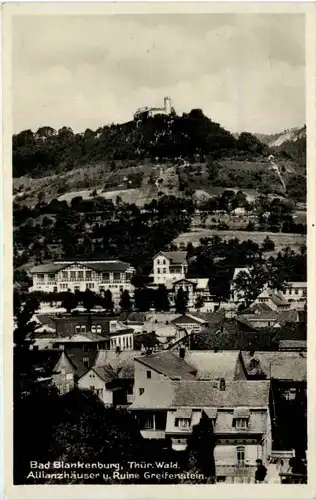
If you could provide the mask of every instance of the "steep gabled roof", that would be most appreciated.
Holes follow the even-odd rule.
[[[204,325],[208,323],[207,320],[203,319],[198,316],[194,314],[186,313],[184,313],[175,318],[170,322],[173,324],[178,325],[185,324],[196,323]]]
[[[43,350],[31,350],[26,352],[25,355],[27,357],[27,361],[31,367],[39,373],[44,373],[49,376],[54,374],[58,363],[60,359],[63,354],[63,351],[56,350],[52,349],[45,349]]]
[[[171,264],[181,264],[187,261],[187,252],[183,251],[176,251],[170,252],[166,251],[162,251],[155,255],[154,260],[157,256],[161,255],[165,255],[164,256],[169,259]]]
[[[134,360],[135,356],[139,355],[139,351],[123,351],[117,352],[113,350],[99,350],[97,356],[95,360],[94,368],[101,366],[106,367],[113,373],[113,372],[118,374],[118,378],[125,379],[134,379]]]

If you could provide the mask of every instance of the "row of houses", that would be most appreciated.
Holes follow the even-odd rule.
[[[118,307],[122,291],[127,290],[133,298],[134,291],[133,278],[136,272],[135,268],[129,264],[118,260],[107,261],[103,260],[65,260],[37,266],[31,270],[33,284],[29,291],[58,292],[69,290],[73,292],[89,289],[99,294],[103,293],[107,290],[111,291],[115,306]],[[194,310],[198,309],[203,312],[212,312],[218,307],[218,303],[210,293],[207,278],[187,278],[188,266],[187,253],[179,251],[175,252],[165,252],[161,251],[153,258],[153,269],[150,275],[152,282],[148,287],[156,289],[162,284],[166,287],[171,305],[175,305],[175,299],[180,289],[186,293],[188,310]],[[282,292],[265,288],[257,298],[255,303],[266,305],[266,311],[274,316],[273,312],[300,311],[305,309],[307,297],[307,284],[303,282],[289,282]],[[234,287],[234,280],[241,271],[247,272],[247,268],[236,268],[232,279],[230,299],[228,304],[222,306],[234,311],[243,299],[243,294]]]
[[[81,362],[82,353],[69,347],[63,350],[29,351],[30,361],[38,369],[46,365],[46,378],[39,376],[46,384],[48,380],[47,365],[51,371],[51,380],[62,393],[70,390],[77,384],[79,388],[92,391],[108,406],[125,406],[139,418],[141,433],[144,439],[170,442],[175,451],[184,451],[194,427],[203,418],[208,420],[213,429],[216,445],[214,453],[217,479],[228,482],[238,475],[248,478],[254,476],[255,460],[259,458],[267,463],[269,457],[278,452],[273,428],[278,417],[275,411],[275,389],[281,390],[284,401],[291,402],[303,392],[306,397],[306,354],[297,352],[253,352],[227,351],[223,352],[205,351],[188,351],[181,347],[176,351],[152,352],[99,350],[90,355],[90,366]],[[296,425],[304,425],[303,419],[307,416],[303,411],[302,420]]]

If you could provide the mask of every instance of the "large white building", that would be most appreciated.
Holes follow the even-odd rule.
[[[186,258],[187,252],[181,251],[171,252],[167,252],[161,251],[154,257],[153,262],[153,271],[151,275],[153,278],[155,284],[163,284],[167,286],[170,282],[174,282],[185,278],[187,273],[188,267],[187,256]]]
[[[28,291],[59,292],[70,290],[73,292],[89,289],[99,294],[109,290],[111,291],[114,302],[118,301],[123,290],[128,290],[131,295],[134,293],[134,287],[131,282],[132,278],[135,273],[135,268],[129,264],[118,260],[63,260],[37,266],[30,270],[33,280],[33,285]]]

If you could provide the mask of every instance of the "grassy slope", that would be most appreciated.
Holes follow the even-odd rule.
[[[179,179],[174,166],[166,164],[162,169],[160,165],[150,164],[126,167],[112,172],[108,164],[100,164],[70,171],[64,174],[53,175],[41,178],[30,178],[24,177],[13,180],[15,192],[19,190],[19,194],[15,196],[15,201],[22,201],[29,206],[37,203],[39,192],[44,201],[48,202],[54,198],[70,201],[75,196],[89,197],[93,190],[97,190],[99,195],[112,199],[119,195],[124,201],[141,206],[152,199],[157,197],[159,191],[169,194],[179,195]],[[243,171],[246,175],[250,171],[262,172],[273,193],[282,194],[282,187],[275,173],[269,170],[269,163],[265,160],[255,162],[224,160],[219,161],[221,166],[220,177],[233,188],[242,189],[256,195],[256,192],[243,185],[242,176]],[[214,187],[209,182],[205,164],[199,164],[200,174],[195,173],[196,165],[192,165],[184,169],[180,167],[180,176],[186,176],[188,183],[188,187],[194,190],[198,198],[211,196],[219,194],[226,188],[222,188],[218,181]],[[129,175],[142,172],[143,176],[141,188],[131,189],[124,178]],[[163,183],[158,188],[148,183],[150,176],[158,177],[162,174]],[[297,167],[291,161],[281,162],[288,173],[293,174]],[[237,183],[233,180],[237,173],[240,178]]]

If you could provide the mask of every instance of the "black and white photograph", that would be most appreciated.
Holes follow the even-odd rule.
[[[13,371],[12,476],[14,486],[66,485],[135,486],[174,485],[210,485],[210,491],[218,485],[244,485],[308,485],[307,380],[307,210],[306,17],[303,11],[284,12],[201,12],[197,12],[115,12],[99,14],[53,12],[11,16],[10,64],[12,189],[13,308],[10,345]]]

